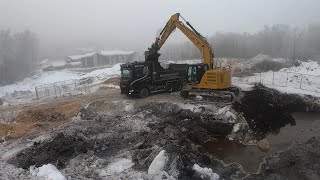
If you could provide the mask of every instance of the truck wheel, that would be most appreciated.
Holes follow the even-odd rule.
[[[180,94],[181,97],[185,99],[187,99],[189,95],[189,92],[185,91],[181,91]]]
[[[167,87],[167,92],[173,92],[174,91],[173,84],[168,84]]]
[[[139,95],[140,98],[145,98],[149,96],[149,90],[146,88],[142,88],[141,90],[140,88]]]
[[[177,83],[174,88],[174,91],[180,91],[182,88],[182,84],[181,83]]]

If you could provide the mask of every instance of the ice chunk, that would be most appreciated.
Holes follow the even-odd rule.
[[[66,179],[55,166],[51,164],[46,164],[48,165],[44,165],[38,168],[34,168],[32,165],[30,168],[30,173],[34,176],[36,172],[37,172],[36,176],[40,177],[44,177],[47,180],[66,180]]]
[[[203,179],[218,180],[219,180],[220,176],[218,174],[214,173],[213,172],[211,168],[203,168],[198,165],[199,164],[194,164],[193,169],[194,170],[195,170],[198,175]]]
[[[150,165],[148,170],[148,174],[157,174],[161,173],[165,166],[166,162],[168,158],[165,150],[161,150],[160,152],[154,159]]]

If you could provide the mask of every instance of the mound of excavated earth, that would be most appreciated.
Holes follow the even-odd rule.
[[[282,152],[278,157],[266,157],[266,163],[262,165],[261,169],[259,174],[254,174],[244,179],[251,180],[273,180],[275,179],[294,180],[308,179],[313,180],[320,179],[320,137],[316,138],[313,138],[306,142],[302,144],[296,144],[292,147],[286,151]]]
[[[281,128],[290,123],[294,125],[295,121],[291,114],[292,112],[287,105],[292,104],[292,95],[283,94],[273,89],[267,88],[260,84],[256,84],[253,88],[253,90],[245,92],[243,97],[239,101],[234,102],[233,107],[238,112],[243,114],[243,118],[244,117],[257,138],[263,138],[270,132],[278,132]],[[298,101],[297,105],[304,105],[302,100],[301,103],[299,98],[294,98]]]
[[[219,119],[213,114],[208,111],[200,112],[193,112],[188,109],[181,109],[166,103],[153,103],[143,107],[138,111],[146,111],[151,115],[155,115],[162,120],[160,122],[148,125],[152,131],[145,134],[143,142],[137,145],[138,148],[134,151],[133,160],[136,163],[135,168],[143,170],[147,170],[156,154],[159,152],[159,148],[165,149],[169,157],[163,170],[167,172],[172,176],[179,179],[193,179],[197,177],[197,174],[193,168],[194,164],[198,164],[202,167],[208,167],[213,169],[223,178],[227,178],[233,175],[236,175],[236,172],[240,171],[240,167],[236,164],[232,164],[225,166],[219,161],[208,155],[201,154],[196,147],[195,144],[202,144],[208,141],[213,141],[215,140],[214,136],[224,136],[230,134],[234,125],[225,119]]]
[[[251,135],[245,136],[251,132],[259,139],[271,132],[276,132],[282,127],[289,123],[294,123],[291,112],[301,109],[305,109],[308,103],[299,96],[282,94],[276,91],[258,85],[251,91],[245,92],[242,98],[231,105],[241,116],[236,113],[229,105],[222,108],[214,105],[185,103],[173,94],[152,96],[148,98],[134,100],[122,98],[117,91],[105,98],[101,97],[92,101],[80,110],[77,116],[60,126],[46,132],[47,136],[25,140],[24,145],[28,144],[27,148],[8,157],[8,162],[24,169],[25,176],[31,176],[28,169],[34,165],[38,167],[51,163],[55,166],[69,179],[173,179],[218,179],[228,179],[245,177],[247,175],[239,164],[233,163],[227,165],[215,158],[213,154],[203,153],[198,148],[205,144],[218,142],[219,138],[234,136],[244,136],[240,138],[232,137],[235,141],[240,142],[244,139],[253,140]],[[306,177],[317,177],[319,156],[319,139],[313,139],[307,143],[295,146],[291,149],[282,153],[276,158],[267,158],[259,173],[246,178],[251,179],[263,179],[267,176],[274,179],[282,179],[286,173],[297,173],[301,171],[302,176],[296,176],[302,179]],[[50,114],[46,116],[36,111],[28,111],[29,116],[48,120],[65,118],[57,114]],[[3,147],[11,148],[3,143]]]
[[[35,143],[32,147],[21,152],[16,155],[16,156],[9,160],[9,163],[13,164],[24,169],[28,169],[29,167],[34,165],[37,167],[50,163],[55,165],[60,168],[64,168],[69,160],[73,158],[80,153],[86,153],[90,149],[92,149],[92,143],[80,137],[76,137],[66,136],[60,133],[50,141],[43,143]]]

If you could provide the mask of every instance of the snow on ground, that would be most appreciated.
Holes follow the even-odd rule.
[[[278,71],[281,72],[293,72],[303,74],[313,75],[316,76],[320,76],[320,65],[319,63],[315,61],[310,60],[306,62],[300,61],[298,61],[299,66],[293,66],[288,68],[284,68]]]
[[[35,86],[37,86],[45,84],[54,83],[60,81],[64,81],[74,79],[78,79],[79,75],[73,73],[61,71],[51,71],[49,72],[45,72],[38,74],[35,75],[29,78],[26,78],[22,81],[9,85],[1,86],[0,89],[0,97],[4,96],[7,93],[12,93],[15,91],[34,91]]]
[[[93,78],[95,82],[100,82],[106,79],[107,78],[118,76],[120,75],[120,66],[121,64],[119,63],[110,68],[101,69],[90,72],[80,77],[81,79],[92,78]]]
[[[182,109],[188,109],[192,111],[193,112],[202,112],[204,107],[197,105],[186,103],[182,104],[184,103],[178,103],[177,105]]]
[[[46,164],[48,165],[44,165],[38,168],[36,168],[33,166],[30,167],[30,174],[34,176],[46,178],[44,179],[49,180],[66,180],[66,179],[55,166],[51,164]]]
[[[217,114],[222,114],[227,118],[231,118],[235,120],[236,118],[237,120],[237,116],[233,113],[231,111],[231,107],[232,106],[228,105],[222,108],[218,109],[216,114],[219,115]]]
[[[109,175],[114,175],[122,172],[132,167],[134,164],[131,160],[123,158],[121,159],[120,159],[108,165],[104,171],[106,176]]]
[[[194,164],[193,169],[194,170],[195,170],[198,175],[203,179],[215,180],[219,180],[220,176],[218,174],[214,173],[213,172],[211,168],[203,168],[198,165],[199,164]]]
[[[250,89],[254,83],[260,82],[268,87],[276,89],[282,92],[288,93],[303,94],[315,96],[320,97],[320,66],[318,62],[313,61],[309,60],[310,61],[304,62],[298,61],[299,65],[281,69],[275,73],[271,71],[262,73],[257,73],[253,76],[245,77],[241,78],[237,77],[233,77],[232,82],[235,85],[245,90]]]
[[[0,97],[4,96],[8,93],[13,93],[16,91],[29,91],[34,92],[36,86],[47,84],[51,84],[62,81],[73,80],[84,80],[90,78],[93,80],[91,83],[96,84],[101,82],[102,81],[111,77],[115,77],[120,75],[120,64],[117,64],[110,68],[106,68],[93,71],[86,74],[82,75],[76,72],[64,71],[53,71],[43,72],[35,75],[29,78],[25,78],[25,79],[19,82],[13,84],[2,86],[0,88]]]

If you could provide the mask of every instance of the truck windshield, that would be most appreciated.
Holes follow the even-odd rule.
[[[127,78],[132,78],[132,71],[129,69],[122,69],[121,74],[122,77]]]

